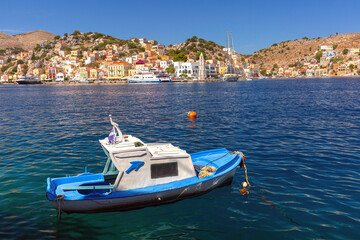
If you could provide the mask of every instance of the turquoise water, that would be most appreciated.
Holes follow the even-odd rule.
[[[140,239],[360,239],[360,78],[342,79],[267,80],[231,83],[182,83],[143,85],[54,86],[32,86],[0,85],[0,238],[12,239],[27,238]],[[118,122],[124,133],[135,135],[146,142],[166,141],[185,149],[190,153],[221,147],[243,151],[246,155],[250,180],[257,192],[250,191],[250,195],[243,197],[239,191],[241,183],[244,179],[242,170],[238,169],[232,185],[219,188],[207,194],[168,205],[124,212],[93,214],[63,214],[60,222],[45,196],[47,176],[57,177],[84,172],[84,166],[91,172],[101,172],[106,158],[97,140],[106,137],[111,129],[107,115],[112,113],[114,121]],[[198,118],[191,122],[184,113],[191,110],[197,111]],[[173,119],[159,120],[177,115]]]

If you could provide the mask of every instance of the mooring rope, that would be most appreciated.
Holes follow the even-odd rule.
[[[65,195],[61,194],[62,195],[58,195],[56,198],[56,200],[58,208],[58,219],[61,220],[61,212],[62,214],[61,210],[61,206],[63,198],[65,198]]]
[[[290,217],[275,203],[269,200],[263,195],[258,192],[250,183],[248,178],[247,169],[245,162],[245,157],[243,153],[237,151],[233,153],[235,153],[242,157],[241,163],[240,164],[240,168],[242,167],[244,171],[245,179],[245,180],[247,184],[255,193],[258,196],[262,199],[273,208],[274,208],[280,212],[283,216],[291,222],[299,226],[301,226],[301,225]],[[240,189],[240,192],[244,195],[248,194],[249,193],[246,188],[245,186],[244,188]]]

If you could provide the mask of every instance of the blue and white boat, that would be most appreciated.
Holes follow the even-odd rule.
[[[110,115],[110,121],[113,127],[109,137],[99,141],[107,157],[106,163],[103,172],[95,174],[85,172],[81,175],[58,178],[47,178],[47,197],[55,209],[69,213],[88,213],[118,211],[124,211],[174,202],[184,198],[205,193],[215,188],[231,182],[240,163],[244,163],[244,155],[240,152],[231,152],[223,148],[191,154],[169,143],[145,143],[136,137],[129,135],[123,135],[117,124],[113,122]]]

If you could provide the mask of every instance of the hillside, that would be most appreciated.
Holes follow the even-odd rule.
[[[13,48],[18,47],[16,48],[21,48],[27,50],[33,49],[36,45],[48,40],[52,40],[56,35],[45,31],[39,30],[38,31],[34,31],[21,34],[14,35],[10,35],[0,32],[0,49]]]
[[[174,55],[181,52],[185,54],[195,55],[201,52],[203,52],[206,59],[212,59],[224,60],[225,57],[223,49],[224,47],[215,43],[215,42],[211,41],[207,41],[201,38],[198,38],[195,36],[191,38],[188,38],[185,42],[173,45],[170,45],[166,47],[166,49],[169,53],[170,55]]]
[[[336,48],[337,56],[345,49],[355,48],[359,48],[360,44],[360,33],[347,33],[349,34],[332,35],[328,37],[322,38],[313,39],[309,39],[305,37],[303,39],[286,41],[280,43],[276,43],[269,47],[258,51],[251,55],[249,58],[251,62],[264,66],[272,67],[275,63],[279,66],[284,66],[293,65],[297,63],[301,64],[305,62],[309,62],[315,58],[316,51],[320,49],[321,46],[332,46],[335,51]]]

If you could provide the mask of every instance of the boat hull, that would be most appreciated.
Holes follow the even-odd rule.
[[[17,83],[22,85],[29,84],[41,84],[43,83],[39,80],[40,81],[34,80],[36,81],[23,80],[20,80],[16,81]]]
[[[154,206],[171,203],[186,198],[203,194],[217,187],[223,186],[227,183],[231,182],[237,169],[235,168],[219,176],[211,178],[208,180],[191,185],[159,192],[126,197],[117,198],[95,199],[73,200],[51,200],[50,202],[55,209],[70,213],[92,213],[116,211],[127,211],[152,206]]]
[[[159,83],[162,81],[158,80],[128,80],[128,83]]]

